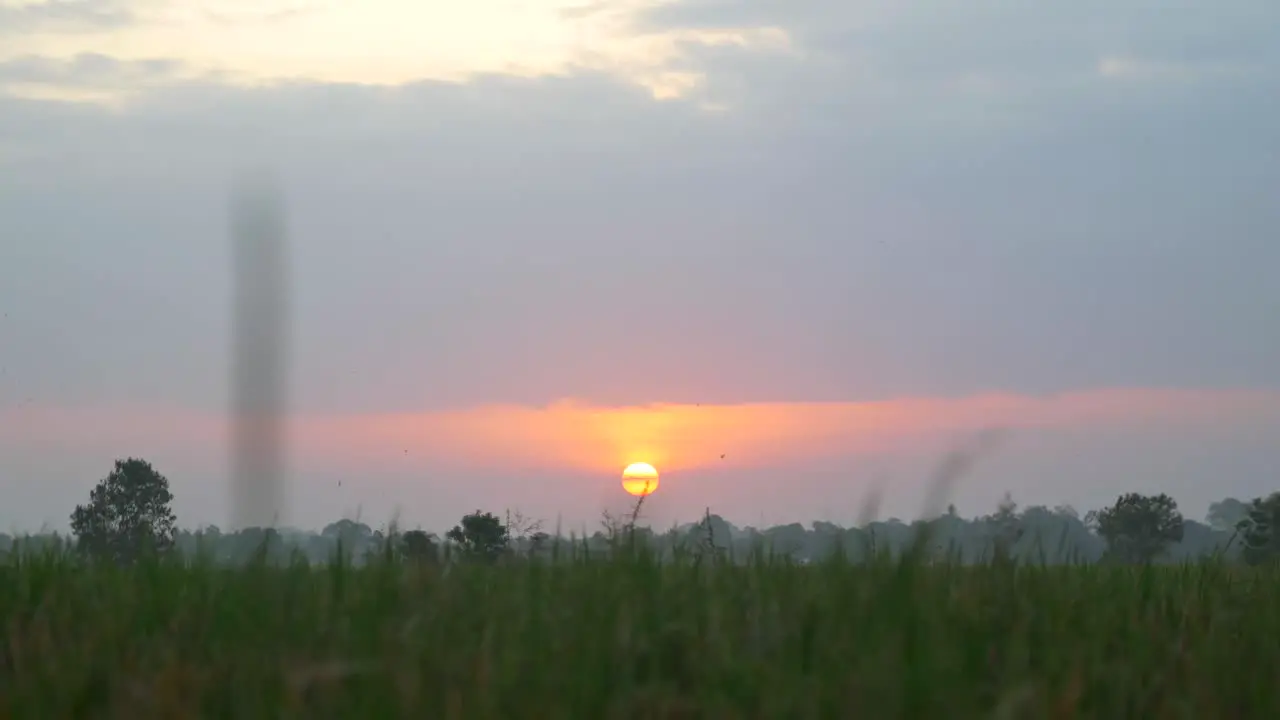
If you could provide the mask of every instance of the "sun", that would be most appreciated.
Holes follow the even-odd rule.
[[[634,496],[640,497],[649,495],[658,489],[659,477],[655,468],[648,463],[638,462],[630,464],[624,471],[622,477],[622,484],[625,491]]]

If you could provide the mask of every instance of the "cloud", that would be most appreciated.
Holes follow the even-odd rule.
[[[127,61],[169,56],[202,72],[216,72],[246,83],[293,81],[395,85],[431,79],[459,81],[478,75],[498,73],[526,77],[561,75],[583,71],[603,73],[642,86],[660,100],[692,94],[704,80],[700,72],[676,67],[691,48],[728,46],[759,52],[787,52],[790,43],[785,33],[770,27],[674,28],[650,32],[632,32],[630,19],[650,4],[647,0],[619,0],[583,14],[578,6],[556,0],[517,3],[506,0],[477,0],[463,4],[433,0],[373,0],[357,3],[217,3],[194,0],[176,3],[149,3],[139,0],[130,6],[133,21],[93,34],[50,33],[15,40],[7,54],[33,54],[64,58],[86,53],[108,55]]]
[[[431,79],[457,81],[501,75],[536,77],[598,74],[640,86],[658,99],[684,98],[712,110],[734,109],[773,124],[790,121],[796,133],[853,135],[901,131],[992,136],[1055,123],[1094,106],[1182,102],[1192,90],[1236,94],[1249,85],[1276,87],[1280,56],[1265,29],[1280,13],[1266,0],[1230,0],[1215,8],[1210,23],[1197,3],[1152,4],[1143,0],[1018,7],[991,0],[960,4],[933,1],[902,7],[884,3],[838,3],[821,0],[709,0],[578,2],[485,0],[465,4],[388,0],[341,4],[322,2],[214,3],[204,0],[164,3],[134,0],[127,5],[136,20],[129,26],[95,34],[45,34],[13,42],[1,56],[35,55],[66,60],[81,54],[107,55],[127,62],[167,57],[200,74],[211,73],[239,83],[305,82],[404,85]]]
[[[0,37],[43,34],[90,33],[121,29],[130,25],[137,19],[130,9],[131,0],[0,0]]]
[[[859,403],[749,403],[738,405],[669,405],[610,408],[565,402],[541,408],[499,406],[452,412],[323,419],[303,423],[299,432],[319,454],[321,447],[348,448],[363,455],[391,453],[399,445],[448,466],[469,470],[571,470],[606,476],[634,461],[650,462],[665,471],[686,472],[711,469],[727,460],[739,468],[780,468],[832,457],[910,453],[911,447],[993,430],[1014,431],[1062,428],[1152,428],[1189,424],[1201,426],[1280,419],[1280,393],[1137,390],[1103,390],[1040,398],[1008,394],[953,398],[911,398]]]
[[[1265,83],[1204,89],[1177,99],[1085,97],[1077,113],[986,136],[921,126],[854,105],[771,106],[767,112],[705,113],[692,104],[655,102],[646,90],[604,73],[528,78],[492,75],[461,83],[431,81],[394,88],[302,82],[251,87],[193,78],[179,62],[44,61],[14,65],[30,78],[94,76],[144,87],[121,108],[0,97],[0,236],[25,239],[0,248],[0,302],[8,312],[5,362],[24,394],[46,401],[168,401],[208,409],[225,397],[225,205],[228,179],[249,163],[277,168],[291,200],[297,287],[297,401],[305,411],[438,409],[487,403],[544,404],[569,395],[600,403],[850,400],[983,391],[1052,392],[1103,385],[1275,386],[1280,339],[1263,331],[1275,305],[1276,206],[1261,189],[1280,181],[1275,165],[1255,149],[1280,140],[1274,97]],[[839,77],[818,74],[804,98],[841,97]],[[772,79],[759,92],[786,94],[783,72],[747,64]],[[144,374],[134,369],[156,357],[173,359]]]
[[[204,18],[215,23],[234,26],[274,24],[302,18],[322,12],[332,7],[334,3],[324,0],[288,0],[272,2],[271,0],[241,0],[229,2],[223,0],[217,3],[202,2],[196,4]]]
[[[889,112],[897,122],[1000,133],[1068,116],[1087,115],[1096,102],[1133,103],[1135,91],[1152,100],[1185,94],[1189,83],[1202,89],[1247,75],[1268,77],[1273,86],[1280,68],[1280,55],[1265,28],[1280,20],[1280,9],[1265,0],[1232,0],[1212,7],[1196,2],[1155,3],[1144,0],[1017,5],[993,0],[959,3],[936,0],[907,4],[876,2],[841,3],[824,0],[687,0],[657,4],[632,17],[636,32],[733,26],[775,27],[788,35],[805,68],[774,68],[790,80],[790,99],[814,101],[806,90],[815,83],[840,89],[810,108],[840,104],[863,112]],[[703,69],[710,81],[709,94],[734,94],[732,62],[719,60],[700,50]],[[1118,64],[1144,72],[1115,73]],[[824,113],[828,118],[845,120],[847,113]]]
[[[13,97],[40,100],[98,103],[117,107],[123,102],[145,91],[197,78],[198,74],[192,72],[179,61],[168,59],[121,60],[101,54],[85,53],[65,60],[41,56],[22,56],[0,61],[0,91]]]
[[[1278,56],[1264,26],[1280,12],[1266,0],[1228,0],[1210,7],[1192,0],[1174,2],[1089,0],[1049,5],[1015,5],[999,0],[978,0],[961,4],[931,0],[906,5],[886,2],[842,3],[819,0],[686,0],[656,4],[635,16],[639,31],[736,25],[781,27],[793,36],[798,45],[810,51],[902,75],[942,77],[976,71],[1043,80],[1090,72],[1099,57],[1120,54],[1160,61],[1257,63]]]
[[[996,430],[1013,434],[1056,429],[1106,431],[1225,427],[1280,421],[1280,393],[1261,391],[1106,389],[1039,397],[1007,393],[951,398],[905,398],[873,402],[751,403],[728,405],[660,404],[613,408],[564,400],[544,407],[493,405],[443,412],[349,415],[298,415],[291,424],[297,455],[310,467],[368,467],[412,453],[411,461],[464,474],[478,472],[574,472],[606,477],[632,462],[647,461],[666,471],[685,473],[730,465],[743,469],[779,468],[828,458],[911,453],[913,448]],[[10,440],[29,448],[52,451],[71,437],[82,447],[186,446],[210,453],[225,445],[225,421],[216,415],[152,408],[57,408],[31,404],[0,412],[0,428]]]

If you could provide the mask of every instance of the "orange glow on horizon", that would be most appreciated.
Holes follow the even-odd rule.
[[[1019,429],[1114,426],[1138,427],[1183,422],[1219,422],[1225,415],[1280,414],[1280,393],[1112,389],[1053,396],[994,394],[955,398],[905,398],[881,401],[812,403],[749,403],[730,405],[659,404],[611,407],[564,401],[541,407],[505,405],[432,413],[316,418],[302,431],[319,446],[379,448],[392,443],[452,465],[510,470],[566,470],[602,477],[639,459],[671,473],[733,467],[765,467],[853,454],[903,451],[928,437],[952,438],[993,428]]]
[[[646,496],[656,491],[659,486],[659,476],[655,468],[647,463],[637,462],[626,466],[622,476],[622,484],[625,491],[634,496]]]
[[[317,463],[427,464],[440,473],[488,469],[504,473],[567,472],[603,479],[639,458],[669,473],[717,469],[774,467],[851,455],[907,452],[929,438],[950,442],[985,429],[1032,430],[1170,427],[1189,424],[1217,428],[1227,421],[1280,421],[1280,393],[1274,391],[1145,389],[1117,388],[1044,396],[1005,394],[824,403],[748,403],[732,405],[662,404],[608,407],[566,401],[544,406],[494,405],[465,409],[392,414],[296,415],[289,422],[290,443],[296,456]],[[27,447],[62,448],[72,436],[107,453],[122,447],[150,448],[170,443],[215,452],[226,440],[226,418],[216,413],[200,413],[169,407],[62,407],[31,404],[0,409],[0,439]]]

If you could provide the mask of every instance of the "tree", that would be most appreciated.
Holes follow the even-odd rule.
[[[80,549],[92,556],[123,563],[132,562],[147,552],[164,552],[173,545],[176,534],[176,517],[169,506],[173,498],[167,479],[143,459],[116,460],[114,470],[91,491],[88,505],[77,505],[71,516],[71,526]]]
[[[232,562],[237,565],[244,565],[256,563],[273,564],[281,564],[287,561],[289,553],[282,536],[276,528],[254,526],[241,529],[229,536],[229,555]]]
[[[1215,530],[1229,533],[1236,529],[1241,521],[1249,516],[1251,509],[1251,505],[1234,498],[1227,498],[1221,501],[1211,503],[1206,518],[1206,523]]]
[[[373,529],[363,523],[345,518],[328,525],[322,530],[322,536],[338,543],[344,556],[351,558],[359,557],[368,551],[371,545],[375,545]]]
[[[430,563],[438,560],[436,537],[422,530],[413,530],[404,533],[400,538],[401,552],[405,558],[412,562],[419,563]]]
[[[508,546],[509,538],[508,529],[499,517],[491,513],[483,512],[477,509],[474,513],[463,516],[460,525],[457,525],[446,534],[446,538],[457,544],[464,555],[477,559],[494,560],[505,552]]]
[[[1247,563],[1255,565],[1273,562],[1280,557],[1280,492],[1275,492],[1265,498],[1257,498],[1249,505],[1246,517],[1238,522],[1243,542],[1243,557]]]
[[[1018,505],[1013,499],[1011,493],[1006,492],[997,507],[996,512],[982,519],[988,527],[995,559],[1006,560],[1012,557],[1013,547],[1021,538],[1024,531],[1022,522],[1018,512]]]
[[[1183,518],[1177,507],[1176,501],[1166,494],[1147,496],[1136,493],[1120,495],[1114,505],[1090,515],[1099,535],[1106,539],[1109,557],[1125,562],[1147,563],[1155,559],[1168,550],[1169,545],[1180,541],[1183,536]]]
[[[528,554],[531,556],[536,556],[546,551],[551,543],[552,539],[549,533],[542,531],[536,531],[528,537]]]

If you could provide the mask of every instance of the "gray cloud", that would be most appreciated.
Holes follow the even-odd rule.
[[[38,4],[18,5],[0,5],[0,36],[7,34],[23,34],[41,32],[82,32],[108,30],[123,27],[134,23],[137,18],[131,10],[129,0],[49,0]]]
[[[55,86],[61,88],[109,90],[134,87],[138,85],[176,80],[183,67],[181,62],[170,59],[124,61],[99,53],[83,53],[69,59],[59,59],[34,55],[26,55],[0,62],[0,83],[29,83]]]
[[[1004,387],[1032,392],[1100,384],[1273,385],[1280,343],[1264,330],[1278,297],[1264,270],[1280,258],[1271,236],[1278,214],[1262,190],[1280,177],[1254,149],[1277,135],[1263,87],[1229,85],[1181,95],[1099,92],[1073,116],[1022,124],[1002,136],[912,124],[833,102],[819,121],[782,78],[759,87],[750,110],[708,115],[685,103],[659,104],[602,76],[542,80],[482,79],[468,85],[428,83],[397,89],[297,84],[247,90],[208,83],[166,87],[143,95],[127,112],[9,99],[0,110],[0,135],[32,150],[0,177],[0,233],[24,238],[6,249],[6,304],[32,309],[18,335],[29,349],[9,363],[24,370],[27,389],[61,399],[175,399],[207,406],[222,399],[225,262],[221,241],[226,180],[247,163],[278,167],[291,189],[299,280],[300,403],[318,408],[445,406],[487,401],[545,402],[569,394],[605,401],[859,398]],[[812,106],[839,95],[834,75],[805,97]],[[163,351],[174,362],[142,375],[129,369]],[[774,91],[791,105],[768,105]]]
[[[852,62],[868,62],[886,69],[932,75],[979,71],[1042,77],[1090,70],[1101,55],[1120,54],[1161,61],[1251,64],[1264,57],[1274,60],[1278,53],[1268,31],[1280,10],[1265,0],[1229,0],[1211,4],[1196,0],[1126,0],[1111,3],[1105,0],[1029,5],[993,0],[978,0],[961,4],[932,0],[904,5],[890,2],[836,3],[823,0],[690,0],[657,6],[636,21],[638,29],[653,30],[676,27],[779,26],[794,34],[805,48]]]
[[[971,91],[928,81],[899,62],[869,74],[838,42],[793,59],[765,58],[738,48],[688,48],[686,68],[708,72],[710,97],[730,100],[727,113],[705,113],[688,103],[655,103],[643,92],[597,74],[538,80],[487,77],[466,85],[423,83],[396,89],[295,83],[251,89],[205,81],[174,84],[163,79],[183,69],[163,60],[139,66],[90,57],[63,64],[31,58],[8,64],[0,74],[88,85],[154,76],[160,85],[137,98],[125,112],[10,98],[0,101],[0,145],[22,146],[0,178],[9,226],[66,243],[24,249],[28,269],[57,255],[72,285],[97,266],[123,272],[148,258],[170,257],[171,271],[148,279],[157,297],[193,293],[201,330],[185,326],[177,306],[158,308],[207,382],[189,383],[178,371],[128,379],[128,346],[143,353],[144,338],[113,351],[117,381],[98,385],[102,393],[215,398],[221,339],[204,336],[222,324],[221,195],[232,172],[248,163],[279,167],[292,188],[303,290],[304,395],[320,406],[458,404],[487,400],[546,401],[569,393],[619,402],[648,398],[787,399],[876,396],[1008,386],[1036,391],[1096,384],[1273,384],[1280,343],[1262,330],[1278,299],[1263,271],[1280,253],[1269,237],[1279,218],[1265,191],[1280,179],[1261,148],[1280,144],[1275,67],[1198,82],[1122,82],[1098,76],[1088,59],[1112,45],[1100,41],[1074,54],[1049,42],[1001,40],[1055,27],[1078,44],[1087,16],[1046,9],[1038,26],[1027,13],[935,16],[934,23],[979,66],[1053,79],[1048,67],[1079,67],[1078,82]],[[764,15],[707,16],[706,24],[778,23],[797,32],[859,20],[818,22],[845,5],[742,5]],[[864,33],[881,23],[879,46],[941,43],[906,31],[929,23],[894,11],[866,18]],[[384,347],[378,370],[335,386],[345,367],[360,367],[370,347]],[[81,391],[32,358],[39,388]],[[418,373],[453,379],[405,393],[400,380]],[[700,20],[686,15],[650,21],[688,25]],[[1141,18],[1126,10],[1105,32]],[[1244,17],[1246,5],[1237,2],[1223,17]],[[648,359],[644,367],[623,362],[635,352]]]

